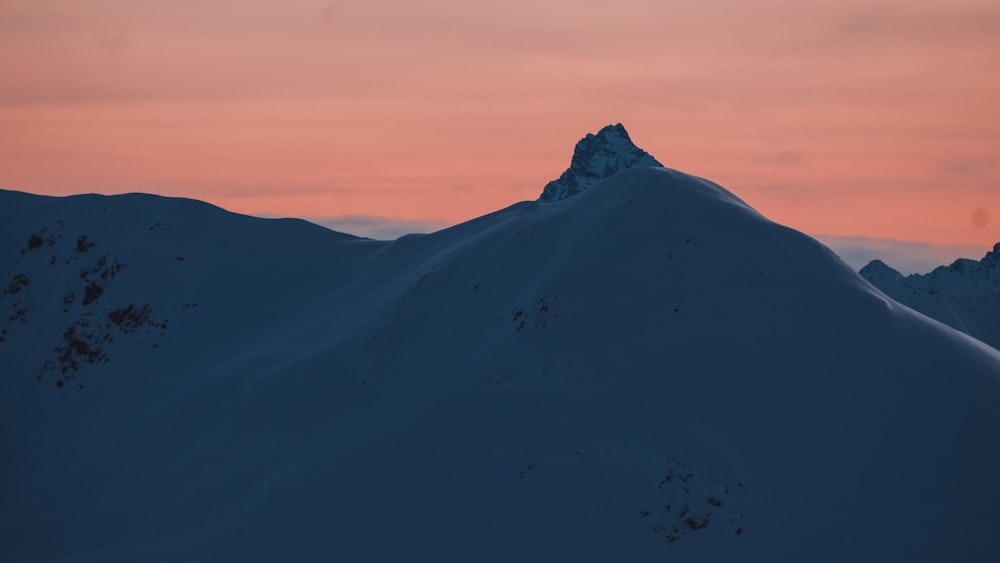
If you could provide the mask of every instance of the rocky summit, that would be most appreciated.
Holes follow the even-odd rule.
[[[662,167],[663,165],[652,156],[634,144],[621,123],[602,128],[597,134],[588,134],[576,144],[570,167],[562,173],[559,178],[548,183],[538,199],[544,202],[563,200],[591,187],[621,170],[638,167]]]

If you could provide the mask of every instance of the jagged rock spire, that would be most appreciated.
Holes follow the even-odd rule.
[[[606,178],[624,169],[636,167],[662,167],[661,163],[633,143],[624,127],[620,123],[602,128],[597,134],[588,134],[576,144],[570,167],[557,179],[548,183],[539,197],[539,201],[558,201],[579,193]]]

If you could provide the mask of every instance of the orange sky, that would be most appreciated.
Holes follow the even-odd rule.
[[[636,142],[667,165],[716,180],[773,219],[814,235],[909,241],[987,249],[1000,238],[1000,3],[993,0],[764,0],[576,0],[486,2],[481,0],[365,1],[257,0],[3,0],[0,14],[0,187],[46,194],[145,192],[200,198],[240,212],[332,220],[349,216],[440,225],[465,220],[536,195],[567,166],[574,142],[605,124],[623,122]]]

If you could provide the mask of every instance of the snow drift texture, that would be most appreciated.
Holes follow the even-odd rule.
[[[859,271],[860,275],[899,302],[1000,349],[1000,242],[980,260],[960,259],[947,266],[941,266],[924,275],[914,274],[906,277],[880,260],[874,260]]]
[[[668,169],[632,167],[562,202],[526,202],[434,234],[380,242],[335,233],[301,221],[256,219],[228,213],[200,202],[141,195],[50,198],[0,191],[0,252],[6,272],[0,347],[3,477],[0,481],[0,561],[718,561],[993,561],[1000,550],[1000,353],[886,298],[814,239],[767,220],[717,184]]]

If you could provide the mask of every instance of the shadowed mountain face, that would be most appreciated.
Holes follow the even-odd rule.
[[[904,276],[880,260],[875,260],[860,270],[859,274],[892,298],[928,316],[977,338],[1000,350],[1000,242],[980,260],[960,259],[947,266],[940,266],[928,274]]]
[[[604,126],[597,134],[588,134],[578,142],[575,148],[570,166],[559,178],[548,183],[539,197],[539,201],[547,202],[565,199],[593,186],[602,180],[624,169],[636,167],[663,167],[658,161],[633,143],[624,127],[620,124]]]
[[[249,219],[198,202],[139,195],[50,198],[0,191],[0,262],[6,269],[0,364],[0,411],[4,413],[0,559],[15,561],[665,561],[991,561],[1000,547],[995,525],[1000,517],[1000,353],[886,299],[814,239],[769,221],[716,184],[668,168],[626,169],[561,202],[526,202],[430,235],[380,242],[341,235],[301,221]]]

